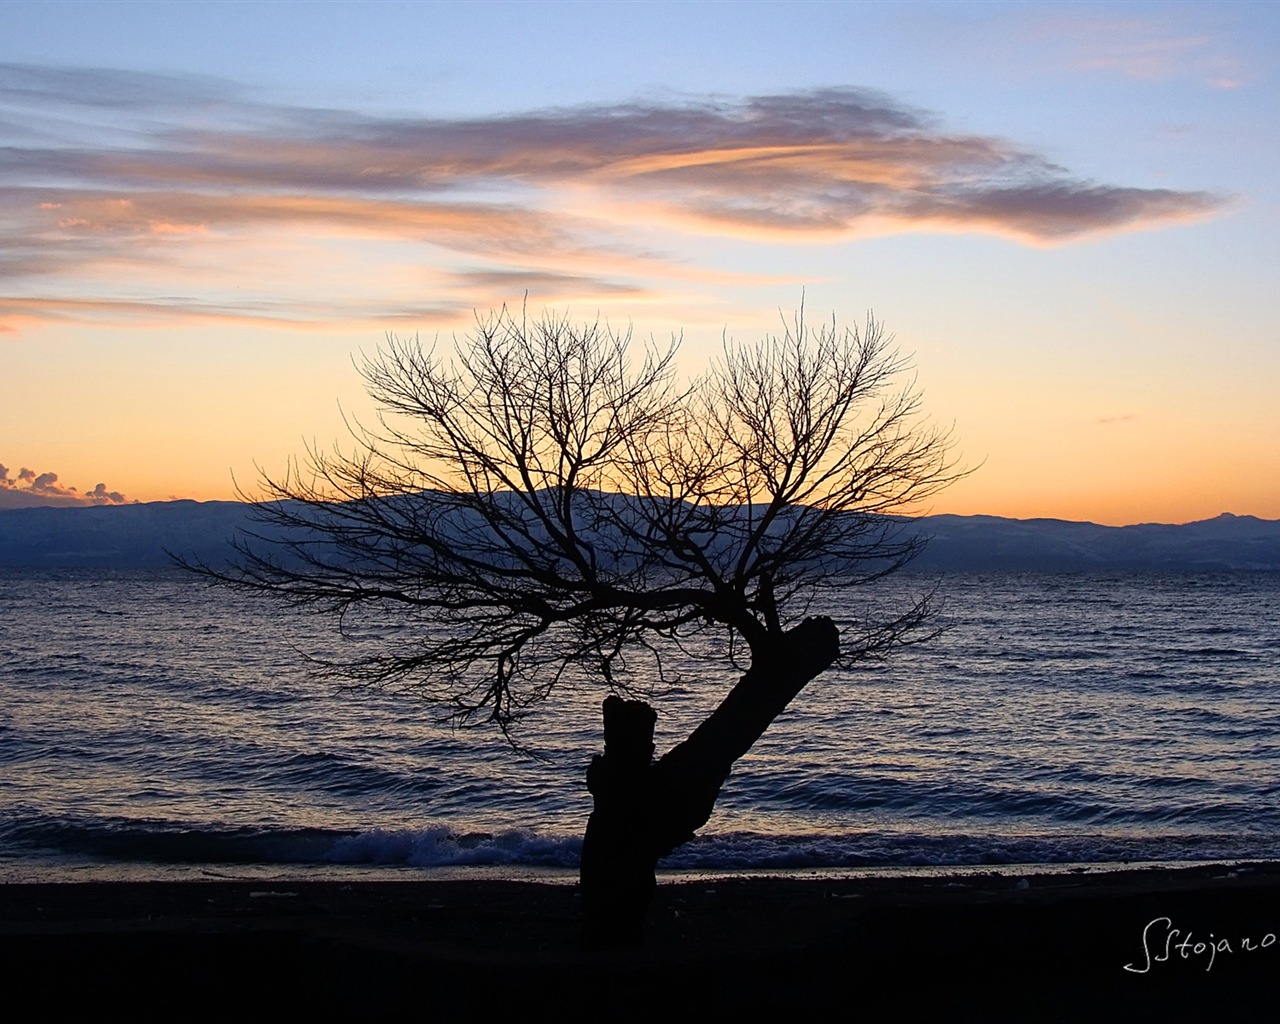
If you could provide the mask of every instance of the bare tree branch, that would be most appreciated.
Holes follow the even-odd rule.
[[[351,452],[310,450],[278,480],[264,474],[256,506],[261,528],[240,540],[235,568],[199,570],[220,582],[354,620],[381,622],[385,641],[334,669],[359,682],[412,687],[458,722],[492,720],[505,731],[571,671],[599,677],[612,688],[627,689],[647,656],[662,679],[662,654],[701,637],[723,664],[746,646],[753,663],[768,656],[817,591],[871,583],[909,562],[920,543],[901,519],[958,476],[950,435],[924,423],[909,363],[877,321],[842,331],[834,320],[813,330],[799,314],[780,335],[749,346],[726,340],[720,357],[690,387],[679,386],[674,369],[679,338],[664,347],[636,344],[629,333],[552,316],[533,321],[504,309],[483,318],[448,350],[391,337],[359,367],[381,412],[374,428],[353,427]],[[842,661],[875,656],[917,635],[929,612],[928,597],[841,637]]]

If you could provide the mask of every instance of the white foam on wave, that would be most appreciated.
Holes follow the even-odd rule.
[[[580,857],[581,837],[542,835],[527,829],[511,829],[493,833],[481,832],[459,833],[442,825],[414,831],[374,830],[340,838],[333,845],[326,859],[337,864],[404,865],[418,867],[521,865],[552,867],[576,867]]]
[[[1154,860],[1189,861],[1263,856],[1266,852],[1236,837],[1130,836],[1116,835],[1068,836],[1058,835],[1018,836],[933,835],[899,832],[869,832],[838,835],[765,835],[746,831],[701,835],[660,862],[663,869],[682,870],[820,869],[905,867],[990,866],[1018,864],[1109,863]],[[523,828],[491,832],[461,832],[442,825],[418,830],[374,830],[335,839],[323,859],[332,864],[434,868],[509,866],[549,868],[577,868],[582,844],[581,836],[545,834]]]

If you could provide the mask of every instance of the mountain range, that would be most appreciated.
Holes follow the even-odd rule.
[[[1182,525],[1147,524],[1117,527],[1050,519],[1017,520],[990,516],[934,515],[910,521],[930,540],[910,569],[937,572],[1024,571],[1028,572],[1280,570],[1280,521],[1224,513],[1216,518]],[[180,501],[70,508],[47,507],[0,510],[0,568],[161,568],[173,565],[169,552],[213,565],[224,564],[233,554],[228,542],[242,529],[254,529],[251,506],[237,502]]]

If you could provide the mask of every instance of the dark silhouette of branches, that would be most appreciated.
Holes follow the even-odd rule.
[[[663,652],[711,636],[721,657],[756,665],[780,656],[782,637],[817,591],[871,582],[904,565],[920,543],[900,518],[957,477],[949,434],[925,424],[909,364],[877,321],[843,330],[833,320],[813,328],[799,314],[779,335],[749,346],[726,340],[721,356],[693,383],[681,384],[675,366],[678,337],[665,347],[635,343],[629,333],[549,315],[533,322],[502,309],[449,347],[390,338],[360,369],[381,411],[375,427],[354,427],[350,452],[312,450],[281,479],[264,478],[257,508],[262,527],[242,540],[233,570],[201,570],[223,582],[319,610],[403,625],[396,638],[343,666],[358,681],[409,685],[461,723],[480,716],[507,729],[526,709],[548,696],[567,671],[585,671],[625,690],[634,658],[653,658],[661,677]],[[917,635],[929,612],[928,595],[840,640],[843,661],[877,655]]]

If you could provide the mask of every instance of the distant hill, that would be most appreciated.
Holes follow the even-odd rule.
[[[918,569],[943,571],[1217,570],[1280,570],[1280,522],[1225,513],[1215,518],[1183,525],[1147,524],[1117,527],[1049,519],[1016,520],[987,516],[931,516],[917,521],[930,540],[924,552],[912,565]]]
[[[925,571],[1268,570],[1280,570],[1280,521],[1224,514],[1213,519],[1184,525],[1149,524],[1115,527],[1048,519],[1018,520],[986,516],[939,515],[917,519],[914,524],[931,540],[912,568]],[[174,502],[70,508],[50,507],[0,510],[0,567],[91,568],[160,568],[172,565],[167,551],[212,564],[225,563],[230,553],[229,543],[239,530],[253,527],[250,507],[238,502]]]
[[[241,529],[252,528],[251,507],[239,502],[198,502],[187,500],[138,504],[82,507],[41,507],[0,510],[0,566],[14,567],[121,568],[163,568],[174,564],[167,551],[194,560],[224,565],[230,553],[229,542]]]

